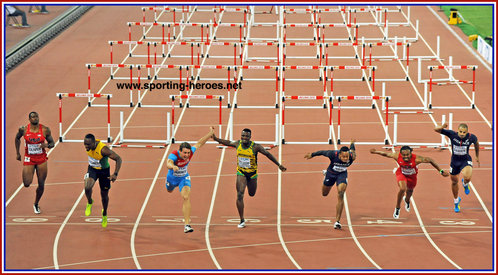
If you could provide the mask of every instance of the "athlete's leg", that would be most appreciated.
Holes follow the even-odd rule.
[[[459,190],[458,181],[459,179],[458,174],[456,175],[450,175],[452,186],[452,191],[454,199],[457,199],[458,197]]]
[[[461,172],[464,180],[464,183],[467,184],[471,181],[473,169],[472,166],[468,165],[463,168]]]
[[[398,181],[399,189],[399,191],[397,197],[396,208],[400,208],[401,201],[407,190],[407,186],[406,181]]]
[[[190,222],[191,205],[190,200],[190,187],[188,186],[184,186],[181,192],[181,195],[183,199],[183,206],[182,210],[184,215],[184,224],[189,226]]]
[[[43,163],[38,165],[36,165],[36,170],[38,181],[38,186],[36,190],[35,206],[36,204],[37,206],[44,192],[44,187],[45,181],[47,177],[48,172],[48,168],[47,161]]]
[[[245,176],[241,175],[237,175],[236,187],[237,193],[237,197],[236,204],[241,221],[244,221],[244,202],[243,200],[245,191],[247,184],[247,180]]]
[[[35,165],[24,165],[23,168],[22,175],[24,187],[29,187],[31,184],[33,180],[35,169]]]
[[[333,186],[330,186],[322,185],[322,196],[327,196],[329,193],[332,187]]]
[[[103,216],[107,216],[107,211],[109,200],[109,189],[101,189],[101,197],[103,210],[102,214]]]
[[[405,201],[409,203],[410,201],[410,199],[413,194],[414,189],[410,188],[407,188],[406,192]]]
[[[92,196],[92,190],[95,183],[95,179],[86,176],[84,181],[85,187],[85,193],[88,203],[91,204],[93,203]]]
[[[344,195],[347,188],[347,184],[345,183],[338,183],[337,189],[338,193],[338,201],[336,207],[336,219],[339,223],[340,221],[344,205]]]
[[[257,190],[257,178],[253,178],[249,180],[247,180],[247,187],[249,196],[253,197],[255,194]]]

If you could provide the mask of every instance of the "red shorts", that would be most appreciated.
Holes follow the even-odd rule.
[[[48,160],[46,159],[48,159],[46,155],[42,155],[38,156],[34,155],[25,155],[23,164],[25,165],[23,166],[34,165],[38,165],[42,164]]]
[[[407,188],[410,189],[414,189],[417,183],[417,174],[409,176],[401,173],[400,169],[397,169],[396,172],[396,178],[398,182],[401,181],[405,181],[407,184]]]

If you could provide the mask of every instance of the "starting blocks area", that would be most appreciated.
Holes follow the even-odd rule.
[[[109,47],[109,63],[86,63],[88,83],[86,93],[73,93],[69,98],[86,97],[88,108],[107,107],[107,140],[117,147],[163,148],[168,144],[186,141],[193,142],[195,137],[175,126],[184,113],[179,114],[181,108],[194,108],[199,125],[218,125],[219,137],[226,130],[230,139],[234,138],[234,124],[240,125],[237,115],[243,112],[258,113],[253,119],[263,119],[275,127],[263,139],[254,141],[274,146],[281,144],[340,144],[353,138],[353,127],[360,122],[371,123],[368,135],[356,137],[357,144],[398,146],[404,144],[446,148],[446,143],[435,135],[435,142],[421,143],[416,139],[399,141],[398,115],[405,114],[437,120],[433,116],[436,109],[474,109],[478,85],[476,81],[477,65],[460,64],[458,59],[440,52],[440,38],[436,37],[435,50],[419,40],[419,21],[410,22],[410,6],[405,13],[400,7],[330,7],[291,8],[286,6],[200,7],[182,6],[182,8],[162,7],[137,7],[137,21],[123,22],[123,28],[128,28],[128,37],[119,37],[107,42]],[[58,93],[60,114],[59,124],[60,142],[77,141],[63,133],[62,96],[70,93]],[[313,134],[307,141],[294,138],[288,128],[297,129],[304,126]],[[143,125],[147,122],[156,124],[158,131],[144,136],[143,131],[126,128]],[[98,103],[95,98],[102,93],[110,94],[106,104]],[[460,105],[446,105],[445,97],[459,98]],[[110,135],[111,119],[113,127],[119,127],[119,133],[115,138]],[[252,91],[265,89],[265,95],[251,96]],[[451,114],[442,112],[437,113],[444,117]],[[411,102],[407,107],[399,102]],[[486,139],[482,145],[492,145]],[[449,91],[444,86],[455,86]]]

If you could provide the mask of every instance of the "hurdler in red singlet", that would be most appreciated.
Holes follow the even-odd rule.
[[[405,161],[402,156],[399,152],[397,161],[399,165],[398,169],[396,171],[396,178],[398,182],[401,181],[405,181],[407,184],[407,188],[410,189],[414,189],[417,183],[418,166],[416,162],[416,155],[414,154],[413,153],[409,161]]]
[[[24,165],[38,165],[44,163],[47,159],[47,155],[45,149],[40,146],[45,142],[45,137],[43,134],[43,125],[39,123],[38,132],[35,133],[31,131],[31,125],[28,123],[24,137],[25,145],[25,150]]]
[[[16,159],[23,162],[22,180],[25,187],[29,187],[33,181],[35,170],[38,178],[38,186],[36,190],[36,197],[33,207],[35,215],[41,213],[38,203],[42,196],[44,191],[44,184],[48,173],[47,154],[44,148],[52,148],[55,146],[50,129],[46,126],[39,124],[39,115],[35,112],[31,112],[28,116],[30,124],[20,127],[15,137]],[[25,155],[23,160],[20,153],[21,138],[24,137],[25,147]]]

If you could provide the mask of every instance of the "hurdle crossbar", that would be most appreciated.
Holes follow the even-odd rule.
[[[107,141],[111,143],[112,139],[110,132],[110,99],[112,98],[112,94],[103,94],[81,93],[57,93],[56,95],[59,99],[59,142],[81,142],[84,140],[73,140],[67,139],[63,136],[62,125],[62,100],[64,97],[71,98],[94,98],[92,99],[99,98],[106,98],[107,102],[107,133],[108,131]]]

